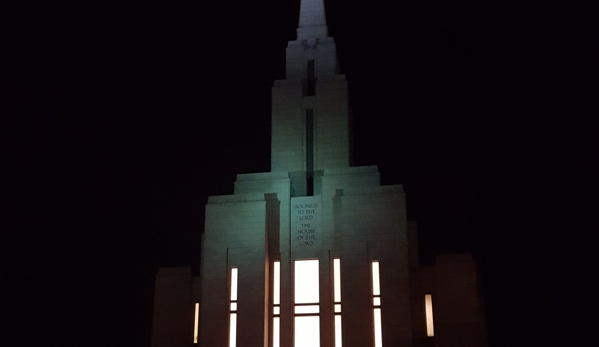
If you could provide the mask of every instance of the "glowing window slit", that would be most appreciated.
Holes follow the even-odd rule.
[[[273,275],[274,279],[273,298],[273,304],[275,305],[279,305],[280,303],[280,262],[275,260],[274,265],[274,273]]]
[[[342,347],[342,330],[341,326],[342,322],[341,311],[341,281],[340,258],[333,258],[333,273],[334,305],[334,309],[335,317],[334,315],[335,343],[335,347]]]
[[[340,269],[340,259],[337,258],[333,260],[334,268],[333,266],[334,278],[334,302],[336,302],[337,303],[341,301],[341,290]]]
[[[237,303],[238,281],[238,268],[234,267],[235,268],[231,268],[230,294],[230,310],[229,333],[229,347],[236,347],[236,338],[237,316]]]
[[[374,347],[382,347],[382,333],[381,310],[380,287],[379,261],[372,261],[372,281],[373,303],[373,312],[374,334]]]
[[[382,347],[382,336],[381,315],[381,309],[379,308],[375,308],[374,311],[374,331],[375,343],[375,347]]]
[[[430,337],[434,337],[434,330],[433,317],[432,296],[431,294],[426,294],[425,297],[425,306],[426,320],[426,324],[427,336]]]
[[[273,320],[273,347],[279,347],[280,345],[280,318],[278,317],[274,317]]]
[[[373,295],[376,296],[380,295],[380,289],[379,268],[379,263],[378,261],[374,261],[373,263],[372,261],[372,279]]]
[[[235,313],[231,313],[230,316],[230,320],[229,339],[229,347],[235,347],[236,345],[236,322],[237,314]]]
[[[341,315],[335,315],[335,347],[342,347],[342,340]]]
[[[198,343],[199,323],[199,303],[195,303],[194,318],[194,332],[193,343],[196,344]]]
[[[232,268],[231,271],[231,292],[230,296],[231,296],[230,300],[233,301],[237,301],[237,295],[238,269],[236,268]]]
[[[275,261],[273,264],[273,321],[272,340],[273,338],[272,347],[280,347],[280,261]]]

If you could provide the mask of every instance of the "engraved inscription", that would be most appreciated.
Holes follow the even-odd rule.
[[[320,222],[320,203],[299,203],[297,204],[292,204],[292,237],[295,244],[300,247],[307,247],[315,245],[319,242],[320,234],[319,226]]]

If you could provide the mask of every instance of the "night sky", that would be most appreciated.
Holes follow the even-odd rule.
[[[286,42],[295,39],[300,0],[233,0],[151,1],[139,2],[47,2],[20,8],[11,19],[1,78],[8,123],[2,155],[8,168],[6,203],[9,259],[4,265],[10,276],[8,337],[12,345],[111,346],[150,346],[154,274],[159,266],[193,266],[197,272],[207,195],[232,194],[235,174],[270,171],[270,89],[274,79],[283,79]],[[585,267],[596,262],[592,254],[583,252],[585,241],[577,235],[594,231],[577,216],[596,214],[597,200],[591,188],[598,174],[597,142],[588,136],[596,132],[588,120],[597,116],[597,108],[587,108],[597,97],[596,74],[597,40],[575,39],[580,28],[591,34],[597,28],[578,7],[560,8],[548,2],[326,0],[329,33],[336,39],[341,70],[348,78],[354,121],[354,165],[378,165],[383,184],[403,184],[407,195],[409,219],[418,221],[422,263],[431,264],[437,252],[471,252],[480,266],[484,286],[490,346],[540,346],[571,338],[585,340],[585,335],[571,335],[583,310],[597,299],[584,299],[588,292],[576,275],[596,271]]]

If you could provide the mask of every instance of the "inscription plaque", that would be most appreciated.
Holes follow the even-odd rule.
[[[322,244],[321,213],[322,209],[320,196],[316,197],[301,197],[291,198],[291,242],[292,250],[302,251],[303,250],[315,250],[320,248]]]

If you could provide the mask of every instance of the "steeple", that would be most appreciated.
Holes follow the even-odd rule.
[[[286,51],[286,79],[275,81],[272,91],[272,119],[271,170],[274,172],[287,171],[291,180],[294,196],[319,195],[320,178],[327,169],[348,169],[351,163],[349,105],[347,83],[344,75],[338,74],[336,48],[334,39],[328,36],[325,15],[324,0],[302,0],[296,41],[289,41]]]
[[[298,40],[318,38],[323,38],[328,36],[328,29],[326,25],[325,11],[324,0],[301,0],[300,10],[299,25],[297,31]]]

